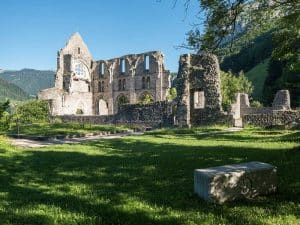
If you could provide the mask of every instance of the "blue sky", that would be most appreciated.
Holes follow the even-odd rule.
[[[197,21],[197,0],[192,0],[186,16],[184,8],[184,0],[178,0],[174,9],[173,6],[174,0],[25,0],[0,0],[0,69],[20,69],[24,68],[45,69],[56,69],[56,51],[63,47],[70,36],[77,31],[81,34],[95,60],[108,59],[131,53],[140,53],[145,51],[160,50],[165,54],[167,68],[177,72],[179,55],[190,51],[186,49],[176,49],[175,47],[185,42],[185,34],[191,29],[191,25]]]

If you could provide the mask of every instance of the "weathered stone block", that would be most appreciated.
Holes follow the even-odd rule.
[[[259,195],[264,195],[276,192],[276,184],[277,180],[276,175],[276,167],[266,163],[253,161],[253,162],[215,167],[203,169],[196,169],[194,172],[194,189],[195,193],[205,200],[221,204],[227,201],[231,201],[246,198],[253,198]]]

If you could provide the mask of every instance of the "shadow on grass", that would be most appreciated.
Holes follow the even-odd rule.
[[[251,148],[216,146],[212,147],[202,146],[187,146],[171,144],[159,144],[143,140],[119,139],[85,143],[81,147],[92,147],[96,151],[95,155],[72,151],[59,151],[51,148],[41,151],[26,151],[25,155],[10,157],[0,157],[0,192],[9,194],[5,197],[0,197],[0,201],[5,200],[9,202],[7,213],[0,214],[0,224],[7,222],[14,224],[54,224],[54,220],[50,216],[34,215],[30,214],[20,215],[13,213],[17,210],[41,205],[54,206],[71,213],[84,214],[84,217],[72,224],[185,224],[194,213],[212,214],[219,220],[224,220],[229,224],[264,224],[254,217],[255,210],[266,210],[266,215],[273,216],[287,213],[285,205],[289,202],[300,203],[300,189],[299,184],[300,174],[295,171],[300,171],[300,156],[297,151],[266,150],[258,148]],[[279,191],[276,196],[263,197],[253,201],[232,203],[221,206],[206,203],[193,194],[193,172],[195,168],[202,168],[227,164],[244,162],[253,160],[267,162],[277,166],[280,179]],[[295,207],[288,210],[289,214],[299,216],[299,207]],[[170,211],[179,211],[183,218],[174,217]],[[232,214],[236,207],[247,208]],[[97,154],[97,150],[105,151],[106,154]],[[147,211],[146,207],[153,207],[157,209]],[[123,208],[127,205],[131,205],[129,211]],[[74,192],[73,187],[78,187],[79,192]],[[90,223],[89,218],[93,218],[93,223]],[[145,204],[140,208],[138,204]],[[253,210],[251,214],[248,210]]]

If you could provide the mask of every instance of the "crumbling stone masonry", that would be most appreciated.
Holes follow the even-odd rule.
[[[108,60],[102,60],[94,61],[86,45],[83,41],[79,33],[75,33],[69,40],[64,48],[59,51],[57,57],[57,70],[55,83],[55,87],[41,91],[38,95],[39,99],[49,100],[51,115],[112,115],[117,113],[119,106],[127,103],[134,104],[139,102],[146,96],[151,98],[153,102],[162,101],[166,100],[167,93],[170,86],[170,72],[164,68],[164,57],[162,53],[158,51],[148,52],[141,54],[132,54]]]
[[[276,125],[287,125],[293,123],[300,124],[300,110],[292,110],[290,104],[290,95],[288,90],[281,90],[276,93],[273,103],[272,102],[272,107],[259,107],[261,108],[250,107],[248,95],[243,93],[237,93],[236,98],[236,102],[232,106],[232,111],[231,113],[236,125],[236,121],[239,121],[240,126],[247,124],[266,127]]]
[[[177,92],[178,96],[177,101],[177,115],[176,117],[177,125],[181,127],[195,125],[211,124],[224,123],[230,120],[230,117],[223,112],[221,106],[221,89],[220,72],[218,60],[216,56],[211,54],[201,54],[197,55],[191,54],[186,54],[181,56],[179,61],[178,82]]]
[[[152,127],[162,127],[173,126],[173,122],[174,114],[173,110],[174,102],[163,101],[161,102],[156,102],[149,104],[145,105],[141,104],[125,104],[120,107],[118,113],[113,115],[95,116],[66,115],[60,116],[63,122],[77,122],[81,123],[104,124],[137,125],[141,126]]]

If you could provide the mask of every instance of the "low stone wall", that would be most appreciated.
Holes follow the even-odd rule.
[[[141,125],[154,127],[171,126],[173,125],[173,114],[172,110],[174,105],[175,104],[171,102],[163,101],[144,105],[140,104],[130,104],[124,105],[119,108],[118,113],[114,115],[100,116],[91,116],[69,115],[59,116],[63,122],[77,122],[82,123],[103,124],[134,125]]]
[[[62,116],[57,116],[55,117],[59,118],[64,122],[71,122],[84,123],[101,124],[113,124],[115,123],[115,119],[113,115],[99,116],[90,116],[72,115],[64,115]]]
[[[206,109],[195,109],[191,110],[191,124],[196,125],[213,125],[222,124],[220,125],[227,124],[233,124],[233,122],[232,115],[228,115],[225,113],[221,111],[211,110],[208,108],[204,108]]]
[[[159,126],[173,126],[173,114],[172,110],[174,103],[165,101],[143,105],[141,104],[130,104],[121,106],[118,113],[115,116],[115,122],[118,124],[142,124],[156,127]]]
[[[258,114],[252,114],[244,115],[243,118],[243,123],[252,125],[266,127],[276,125],[285,125],[293,123],[297,123],[300,124],[300,112],[299,110],[281,111],[277,111],[273,110],[272,113]]]
[[[275,108],[269,107],[261,107],[257,108],[253,107],[242,107],[240,110],[241,115],[258,114],[269,114],[273,113],[274,109]]]

